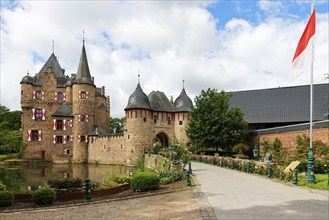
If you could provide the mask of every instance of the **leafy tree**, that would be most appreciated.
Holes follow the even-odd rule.
[[[123,124],[126,118],[125,117],[121,118],[112,118],[111,116],[110,121],[110,133],[117,134],[122,134],[123,132]]]
[[[219,148],[230,150],[235,144],[244,142],[248,134],[248,123],[243,118],[243,112],[237,108],[230,108],[229,103],[232,94],[221,91],[220,93],[215,89],[209,89],[206,91],[202,90],[200,95],[195,98],[195,107],[192,108],[191,112],[191,119],[189,122],[187,129],[187,134],[191,139],[193,143],[199,147],[204,147],[208,148],[215,147],[217,152]]]

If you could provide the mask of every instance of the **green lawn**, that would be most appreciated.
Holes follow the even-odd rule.
[[[328,190],[328,174],[315,174],[315,183],[313,184],[307,183],[307,176],[302,176],[302,174],[298,174],[298,185],[304,187],[313,189]]]

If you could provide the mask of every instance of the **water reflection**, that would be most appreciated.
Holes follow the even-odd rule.
[[[100,183],[104,182],[105,178],[111,174],[124,174],[129,175],[133,169],[132,167],[119,166],[109,165],[101,165],[79,164],[39,164],[37,165],[0,165],[0,180],[6,185],[8,190],[12,190],[17,192],[22,191],[35,190],[40,186],[44,186],[47,181],[51,179],[75,178],[79,178],[83,180],[88,176],[92,181],[100,182]]]

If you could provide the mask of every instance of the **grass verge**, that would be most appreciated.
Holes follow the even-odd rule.
[[[307,176],[303,176],[302,174],[298,174],[298,185],[307,188],[323,190],[328,190],[328,175],[326,174],[315,174],[315,183],[308,183],[307,180]]]

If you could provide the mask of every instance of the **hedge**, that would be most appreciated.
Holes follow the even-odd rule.
[[[140,191],[140,192],[144,191],[148,191],[155,190],[159,188],[160,181],[159,177],[156,173],[150,172],[137,172],[132,176],[131,181],[131,187],[133,191]]]

